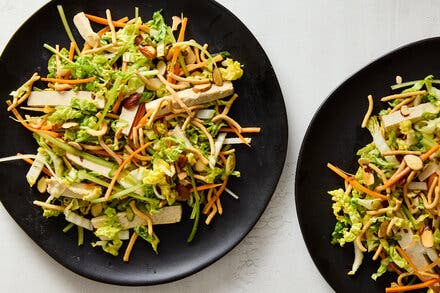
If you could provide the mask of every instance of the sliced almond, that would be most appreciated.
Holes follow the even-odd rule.
[[[369,172],[368,168],[363,168],[363,172],[362,174],[364,183],[367,185],[373,185],[374,183],[374,175],[370,172]]]
[[[185,62],[187,65],[192,64],[194,64],[195,63],[197,59],[196,60],[196,56],[193,51],[190,47],[187,47],[186,51]]]
[[[42,177],[37,183],[37,188],[39,192],[43,194],[46,193],[48,184],[47,183],[47,179],[46,177]]]
[[[196,93],[204,92],[210,89],[211,87],[211,83],[206,83],[208,84],[200,84],[196,85],[191,89]]]
[[[185,172],[181,172],[177,174],[179,175],[178,176],[179,180],[182,180],[186,178],[187,177],[187,173]]]
[[[214,83],[218,86],[222,86],[223,82],[223,81],[220,70],[219,70],[216,66],[213,70],[212,74]]]
[[[66,122],[62,124],[62,128],[65,129],[73,128],[78,126],[80,125],[76,122]]]
[[[422,169],[423,167],[423,162],[420,158],[420,157],[413,155],[409,154],[411,155],[405,155],[403,159],[410,169],[417,171]]]
[[[92,205],[91,209],[91,213],[93,217],[98,217],[101,213],[103,209],[103,205],[102,203],[99,203]]]
[[[421,236],[421,241],[423,245],[423,246],[428,248],[433,247],[434,243],[434,239],[433,234],[430,228],[428,227],[426,228],[425,228]]]
[[[157,65],[157,68],[159,72],[159,75],[165,75],[166,69],[166,63],[163,61],[159,61]]]
[[[81,145],[78,143],[73,141],[69,141],[68,144],[73,147],[79,150],[82,150],[83,149]]]
[[[407,105],[403,105],[400,109],[400,111],[401,115],[405,117],[409,116],[410,112],[408,107]]]
[[[156,57],[157,53],[156,48],[155,48],[152,46],[138,46],[139,51],[145,56],[150,59],[154,59]]]

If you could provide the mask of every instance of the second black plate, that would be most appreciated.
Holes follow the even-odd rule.
[[[348,244],[343,248],[331,245],[331,235],[335,222],[331,207],[332,201],[327,191],[343,186],[342,180],[326,168],[327,162],[332,162],[342,169],[350,172],[354,171],[357,163],[356,151],[371,141],[371,137],[367,129],[361,129],[360,125],[368,106],[367,97],[370,93],[375,99],[375,107],[373,114],[380,110],[379,98],[392,93],[389,86],[395,83],[395,76],[400,75],[407,81],[421,79],[430,74],[440,77],[440,60],[437,55],[440,50],[440,38],[433,38],[413,43],[390,53],[362,69],[347,80],[333,92],[321,106],[315,115],[305,135],[301,149],[297,167],[295,188],[297,212],[302,232],[309,251],[316,265],[329,284],[338,292],[382,292],[395,279],[395,275],[389,273],[380,278],[375,282],[370,277],[377,269],[381,263],[371,261],[371,256],[364,257],[364,262],[355,276],[348,276],[354,257],[352,244]]]

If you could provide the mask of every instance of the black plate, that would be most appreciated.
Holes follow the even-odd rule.
[[[384,292],[384,288],[390,284],[396,278],[396,274],[388,273],[374,282],[370,277],[377,269],[381,263],[371,261],[372,255],[364,257],[364,262],[355,276],[348,276],[354,257],[352,243],[343,248],[330,244],[331,236],[335,222],[331,207],[332,201],[327,191],[343,186],[343,181],[337,176],[326,168],[326,163],[330,162],[349,172],[355,171],[357,162],[356,151],[371,141],[371,137],[368,130],[359,128],[368,106],[367,96],[372,93],[375,103],[374,114],[381,110],[379,98],[392,93],[389,86],[395,83],[395,76],[400,75],[407,81],[421,79],[430,74],[438,77],[440,73],[440,61],[438,54],[440,47],[440,38],[433,38],[410,44],[388,54],[362,69],[347,80],[334,91],[320,107],[309,126],[303,141],[297,165],[295,189],[297,212],[302,232],[310,254],[321,273],[330,285],[338,292]]]
[[[149,19],[154,11],[161,9],[167,21],[171,21],[171,16],[183,13],[189,18],[187,39],[193,38],[202,43],[209,43],[211,52],[227,50],[244,65],[245,73],[242,79],[236,83],[236,91],[240,96],[230,113],[244,126],[262,126],[262,132],[253,139],[252,148],[238,147],[238,168],[242,173],[242,178],[231,181],[230,188],[240,195],[240,200],[236,201],[227,195],[223,195],[224,214],[216,218],[211,227],[201,226],[193,243],[187,245],[186,240],[192,226],[187,210],[184,214],[184,221],[178,224],[159,227],[155,230],[160,238],[159,255],[155,255],[146,242],[137,241],[129,264],[123,263],[121,256],[114,257],[90,246],[92,239],[88,233],[83,247],[76,246],[75,232],[61,233],[65,223],[63,219],[43,219],[41,210],[31,204],[33,200],[42,196],[35,190],[29,189],[24,176],[28,168],[22,161],[0,165],[0,198],[6,209],[19,225],[40,247],[61,264],[75,272],[89,278],[108,283],[130,285],[147,285],[167,282],[182,278],[198,271],[219,259],[241,241],[254,225],[264,210],[273,193],[282,170],[286,154],[287,140],[287,121],[283,98],[273,69],[265,53],[249,30],[230,11],[213,1],[197,1],[193,0],[177,1],[152,0],[148,1],[120,0],[76,1],[52,1],[38,11],[20,28],[9,42],[0,59],[0,95],[4,100],[11,90],[15,89],[36,71],[45,74],[49,52],[42,48],[43,43],[67,47],[69,42],[59,19],[56,4],[62,4],[69,20],[78,12],[85,11],[92,14],[105,15],[105,9],[110,8],[115,18],[134,15],[134,7],[138,5],[143,19]],[[18,153],[36,153],[36,146],[30,133],[7,116],[4,101],[0,107],[0,139],[2,143],[0,157]]]

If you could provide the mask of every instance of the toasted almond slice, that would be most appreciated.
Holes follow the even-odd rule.
[[[370,171],[369,173],[367,168],[363,168],[363,170],[362,174],[363,180],[366,185],[370,185],[374,184],[374,173],[373,175]]]
[[[430,248],[431,247],[434,245],[434,240],[432,230],[428,227],[426,228],[425,228],[421,236],[421,241],[424,247]]]
[[[210,89],[211,87],[211,83],[207,83],[209,84],[200,84],[196,85],[191,89],[196,93],[204,92]]]
[[[80,125],[76,122],[66,122],[62,124],[62,128],[65,129],[67,129],[79,126]]]
[[[408,166],[409,167],[413,170],[417,171],[422,169],[423,167],[423,161],[417,156],[409,154],[410,155],[405,155],[403,159]]]
[[[190,47],[187,47],[185,53],[186,51],[185,62],[187,65],[192,64],[194,64],[196,61],[196,57],[193,51]]]
[[[218,86],[222,86],[223,82],[223,81],[220,70],[219,70],[216,66],[213,70],[212,74],[214,83]]]

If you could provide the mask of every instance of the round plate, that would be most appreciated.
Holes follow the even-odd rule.
[[[51,54],[41,46],[45,43],[66,47],[70,44],[58,15],[56,5],[61,3],[73,30],[72,17],[81,10],[91,14],[104,16],[106,8],[112,9],[114,19],[126,16],[133,17],[135,6],[139,7],[142,19],[149,19],[154,11],[161,9],[167,22],[171,22],[171,17],[182,13],[189,18],[187,39],[193,38],[202,43],[207,43],[211,52],[227,51],[244,65],[245,74],[234,86],[240,96],[230,113],[242,126],[260,126],[263,132],[253,136],[252,147],[238,146],[237,169],[241,171],[241,178],[231,180],[229,188],[240,196],[239,201],[223,194],[224,215],[216,217],[211,226],[201,224],[195,239],[191,244],[185,243],[193,223],[189,218],[189,211],[185,209],[182,223],[157,227],[156,232],[160,239],[159,254],[155,254],[145,241],[137,241],[129,263],[123,263],[122,256],[114,257],[89,244],[94,240],[91,233],[86,233],[85,245],[78,247],[75,232],[62,233],[62,229],[67,223],[61,218],[43,219],[41,209],[32,205],[32,200],[43,198],[37,190],[29,188],[25,178],[28,166],[20,161],[0,165],[0,199],[7,210],[24,231],[46,252],[65,267],[88,278],[108,283],[128,285],[147,285],[167,282],[182,278],[198,271],[219,259],[240,242],[255,224],[264,210],[274,191],[283,167],[287,149],[287,121],[283,98],[273,69],[265,53],[249,30],[230,11],[213,1],[200,1],[192,0],[170,1],[152,0],[148,1],[120,0],[76,1],[52,1],[38,11],[20,28],[9,42],[0,59],[0,96],[6,99],[11,90],[15,89],[37,71],[44,76],[47,72],[47,61]],[[30,133],[16,122],[8,118],[4,101],[0,106],[0,125],[1,157],[20,153],[36,153],[36,145]],[[76,40],[81,40],[77,33]]]
[[[437,56],[440,49],[440,38],[432,38],[407,45],[388,54],[362,69],[347,80],[334,91],[321,106],[315,115],[307,131],[303,141],[297,165],[295,189],[297,212],[302,232],[309,251],[316,265],[329,284],[338,292],[384,292],[384,288],[397,278],[394,273],[387,273],[376,282],[369,277],[376,271],[380,264],[371,260],[372,255],[366,256],[362,265],[355,276],[348,276],[354,258],[353,245],[348,243],[344,248],[330,244],[332,231],[336,222],[332,212],[332,206],[331,196],[326,192],[343,186],[343,181],[326,167],[326,163],[330,162],[346,171],[353,173],[356,169],[357,161],[356,151],[371,141],[371,136],[367,129],[362,129],[360,125],[368,106],[367,96],[370,94],[374,97],[375,105],[373,113],[378,113],[381,106],[380,97],[391,94],[390,85],[394,84],[396,75],[400,75],[407,81],[421,79],[430,74],[438,77],[440,73],[440,60]]]

